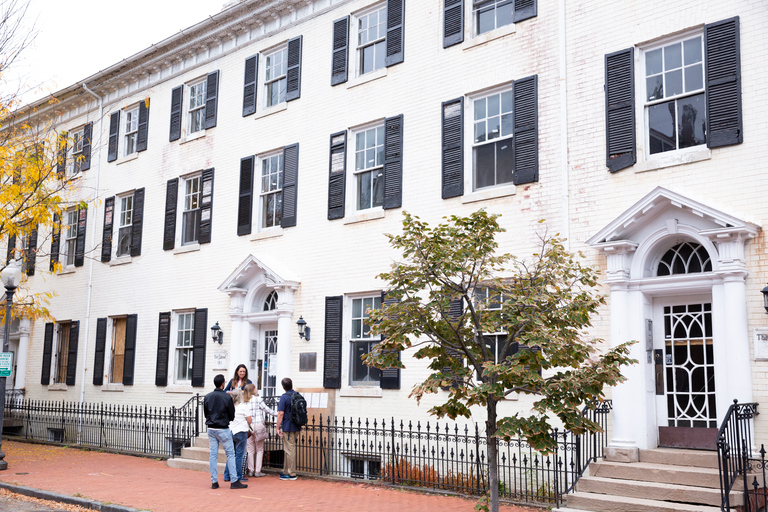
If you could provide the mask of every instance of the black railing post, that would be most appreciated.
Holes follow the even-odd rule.
[[[396,482],[395,470],[396,470],[395,442],[395,425],[394,416],[391,419],[391,447],[392,445],[391,454],[392,459],[391,464],[392,484],[394,485]]]
[[[477,422],[475,425],[475,444],[476,452],[475,450],[476,458],[476,475],[477,473],[476,485],[478,494],[482,494],[483,490],[481,486],[481,472],[482,468],[481,466],[479,446],[480,445],[479,432],[479,428]]]

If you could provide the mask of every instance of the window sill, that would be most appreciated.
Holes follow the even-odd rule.
[[[175,384],[166,386],[166,393],[194,393],[194,388],[190,385],[184,385]]]
[[[387,76],[387,69],[389,69],[385,67],[378,70],[367,73],[356,78],[354,80],[347,83],[347,89],[350,89],[372,81],[382,78]]]
[[[185,135],[181,141],[180,144],[184,144],[201,138],[205,136],[207,130],[203,129],[188,135]]]
[[[191,252],[200,251],[200,243],[191,243],[193,244],[184,245],[173,249],[173,254],[181,254]]]
[[[359,211],[352,215],[351,215],[349,219],[345,219],[344,222],[345,225],[368,221],[386,217],[385,216],[385,211],[380,208],[374,208],[372,209]]]
[[[342,388],[339,393],[339,396],[344,397],[365,397],[380,398],[383,396],[381,388],[377,386],[354,386],[352,387]]]
[[[461,196],[462,204],[465,204],[480,201],[493,199],[515,195],[516,193],[516,189],[515,185],[506,185],[502,186],[494,187],[477,191]]]
[[[55,384],[51,384],[47,387],[48,391],[67,391],[69,387],[65,384],[59,383]]]
[[[476,48],[476,47],[484,45],[492,41],[503,38],[516,32],[516,26],[513,22],[512,24],[498,28],[487,33],[473,37],[467,41],[462,46],[462,50],[464,51]]]
[[[650,171],[711,159],[711,150],[705,146],[694,150],[676,151],[672,152],[668,155],[660,156],[656,156],[652,159],[641,162],[635,165],[635,172],[643,172]]]
[[[74,274],[75,272],[75,267],[64,267],[66,268],[62,268],[58,273],[58,275]]]
[[[102,391],[109,392],[124,392],[124,385],[122,384],[113,383],[109,384],[104,384],[101,389]]]
[[[271,107],[269,107],[255,114],[254,119],[258,119],[287,110],[287,102],[283,102]]]
[[[110,266],[115,266],[127,264],[132,262],[132,257],[130,256],[125,256],[121,257],[117,257],[111,260],[110,262]]]
[[[255,241],[272,238],[283,236],[285,230],[281,227],[275,227],[273,228],[267,228],[263,231],[255,233],[250,239],[251,241]]]
[[[123,157],[116,162],[116,166],[130,161],[136,160],[138,157],[138,152],[135,152],[131,154]]]

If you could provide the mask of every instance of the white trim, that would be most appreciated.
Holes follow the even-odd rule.
[[[386,77],[388,74],[388,67],[383,67],[379,69],[354,78],[354,79],[348,81],[346,85],[346,89],[351,89],[364,84]]]
[[[259,119],[287,110],[287,102],[283,102],[278,104],[271,107],[261,109],[254,115],[254,119]]]

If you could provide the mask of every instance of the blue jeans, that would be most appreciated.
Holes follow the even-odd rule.
[[[218,477],[217,464],[219,443],[221,443],[227,457],[227,461],[225,475],[229,472],[233,474],[237,474],[236,467],[232,433],[230,429],[214,429],[208,428],[208,436],[210,448],[210,470],[212,483],[218,482]]]
[[[234,446],[235,460],[237,480],[241,480],[243,477],[243,461],[245,449],[247,442],[247,432],[240,432],[232,435]],[[231,473],[228,466],[224,473],[224,479],[229,481]]]

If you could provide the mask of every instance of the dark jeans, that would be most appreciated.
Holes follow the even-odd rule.
[[[233,435],[235,455],[235,462],[237,469],[237,476],[236,480],[241,480],[243,477],[243,459],[247,441],[247,432],[240,432]],[[224,479],[233,481],[236,479],[231,479],[228,466],[225,470]]]

